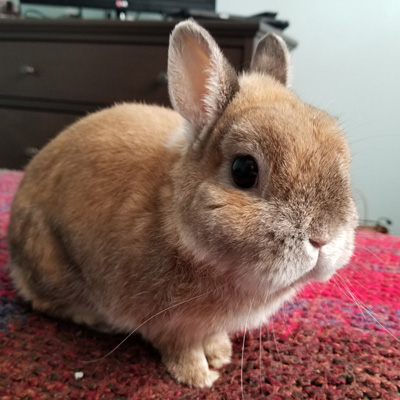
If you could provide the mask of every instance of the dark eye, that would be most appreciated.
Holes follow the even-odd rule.
[[[235,158],[232,164],[232,176],[233,180],[237,186],[241,188],[246,189],[250,188],[254,186],[256,182],[258,174],[258,167],[256,162],[253,157],[246,155]]]

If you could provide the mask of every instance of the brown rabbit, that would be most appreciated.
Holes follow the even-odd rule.
[[[130,332],[136,329],[159,350],[170,373],[180,382],[197,387],[211,386],[219,375],[214,369],[230,361],[232,349],[228,334],[264,322],[307,281],[327,279],[348,261],[352,252],[357,215],[351,195],[349,171],[350,159],[348,145],[336,121],[325,113],[303,103],[287,88],[288,52],[283,41],[275,35],[266,35],[258,45],[249,72],[238,77],[208,32],[191,20],[177,25],[171,36],[168,69],[170,96],[175,110],[140,104],[121,104],[84,118],[70,127],[45,147],[30,163],[13,203],[9,232],[11,273],[22,296],[31,302],[35,309],[94,327],[107,327],[113,331]]]

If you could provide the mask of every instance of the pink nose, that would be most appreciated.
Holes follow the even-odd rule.
[[[309,239],[309,241],[313,247],[317,248],[318,249],[322,247],[327,244],[327,242],[322,240],[317,240]]]

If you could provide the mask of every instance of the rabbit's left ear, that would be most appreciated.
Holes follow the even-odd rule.
[[[276,35],[271,33],[269,33],[262,38],[258,43],[251,63],[250,71],[267,74],[273,77],[284,85],[289,86],[290,55],[288,49],[283,39]]]
[[[237,74],[222,53],[216,42],[206,30],[191,19],[178,24],[171,34],[168,58],[168,75],[170,99],[175,109],[196,128],[197,133],[221,115],[227,105],[239,88]]]

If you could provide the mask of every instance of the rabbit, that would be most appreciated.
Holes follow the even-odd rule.
[[[12,204],[9,228],[10,273],[19,292],[36,310],[95,328],[118,332],[137,331],[158,350],[168,371],[179,382],[196,388],[211,387],[219,375],[217,369],[231,361],[232,349],[230,335],[247,327],[251,329],[264,323],[307,282],[327,280],[349,261],[353,251],[357,212],[351,193],[349,146],[336,119],[300,100],[289,87],[290,56],[284,41],[274,34],[267,34],[257,45],[249,70],[238,75],[208,32],[192,19],[178,23],[171,34],[168,55],[169,94],[174,110],[154,105],[122,103],[82,118],[52,140],[30,162]]]

